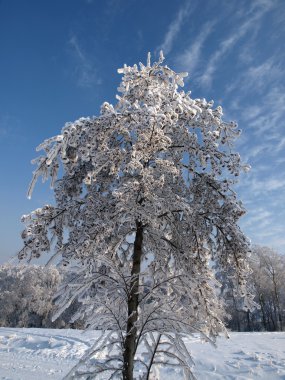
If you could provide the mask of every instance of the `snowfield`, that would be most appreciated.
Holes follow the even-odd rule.
[[[61,379],[77,362],[96,339],[99,333],[95,331],[85,333],[77,330],[69,330],[18,328],[0,328],[0,380],[28,380]],[[275,332],[273,333],[231,333],[231,339],[219,338],[217,350],[208,343],[201,343],[198,338],[190,337],[186,342],[187,346],[191,351],[196,364],[193,371],[197,379],[205,380],[210,379],[235,379],[239,380],[260,379],[268,380],[285,379],[285,332]],[[152,380],[169,380],[173,379],[180,380],[177,372],[162,369]]]

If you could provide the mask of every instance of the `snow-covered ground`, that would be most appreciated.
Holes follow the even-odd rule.
[[[73,330],[38,329],[0,328],[0,380],[28,380],[61,379],[75,365],[78,360],[97,338],[99,332],[84,332]],[[202,343],[197,339],[190,337],[186,343],[193,355],[196,365],[193,371],[197,378],[202,380],[213,379],[236,379],[240,380],[259,379],[269,380],[280,379],[285,379],[285,332],[277,333],[232,333],[229,340],[222,337],[218,339],[218,348],[216,349],[207,343]],[[160,380],[172,379],[179,380],[177,376],[167,371],[161,371]]]

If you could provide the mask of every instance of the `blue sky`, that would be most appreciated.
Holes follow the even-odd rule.
[[[74,120],[82,116],[98,115],[100,105],[104,100],[115,103],[115,95],[121,78],[115,71],[125,63],[131,65],[146,60],[147,52],[151,52],[153,57],[157,57],[159,50],[163,49],[167,65],[178,71],[189,71],[189,76],[186,82],[186,89],[191,90],[194,98],[203,97],[223,106],[225,119],[237,121],[243,133],[236,146],[243,159],[252,165],[251,173],[242,175],[236,189],[248,212],[240,224],[253,243],[271,246],[281,253],[285,252],[285,83],[284,75],[285,2],[281,0],[202,0],[177,1],[169,0],[60,0],[0,0],[0,145],[1,151],[0,214],[0,263],[4,262],[21,248],[20,232],[22,228],[20,221],[21,215],[52,201],[52,193],[47,185],[37,184],[32,200],[27,200],[26,193],[33,169],[29,161],[36,156],[35,148],[43,139],[58,134],[65,122]]]

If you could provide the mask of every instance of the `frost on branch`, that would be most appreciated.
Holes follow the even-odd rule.
[[[234,142],[240,133],[235,123],[222,121],[222,109],[203,99],[193,99],[181,89],[186,73],[176,73],[163,64],[164,57],[161,53],[159,61],[151,65],[149,55],[146,67],[143,63],[130,67],[126,65],[117,71],[123,75],[116,106],[103,102],[100,117],[84,118],[65,125],[60,135],[47,140],[38,147],[45,152],[36,162],[39,166],[34,173],[31,189],[38,177],[51,180],[55,195],[56,206],[45,206],[22,218],[27,227],[23,233],[25,245],[18,256],[28,260],[50,250],[53,240],[56,254],[61,257],[61,262],[73,275],[70,281],[62,286],[57,295],[58,316],[77,298],[83,305],[73,319],[84,319],[88,328],[101,329],[107,351],[105,362],[96,358],[96,346],[88,358],[95,366],[92,373],[96,375],[106,371],[115,377],[129,379],[142,368],[141,378],[146,380],[155,366],[163,364],[182,369],[188,379],[191,365],[183,340],[183,335],[199,331],[206,339],[213,338],[224,328],[221,321],[222,307],[217,298],[216,282],[212,261],[223,271],[230,267],[237,284],[237,291],[250,307],[251,301],[246,288],[248,241],[236,223],[245,211],[231,188],[243,167],[238,154],[233,151]],[[63,174],[56,180],[59,166]],[[73,376],[79,376],[80,365]]]

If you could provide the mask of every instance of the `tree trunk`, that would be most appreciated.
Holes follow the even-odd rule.
[[[262,317],[263,325],[265,330],[268,330],[267,322],[266,321],[266,317],[264,309],[264,304],[263,295],[261,294],[259,294],[259,303],[261,307]]]
[[[241,331],[240,316],[238,308],[236,302],[236,300],[233,293],[233,288],[232,290],[232,294],[233,302],[235,310],[235,314],[237,326],[238,333],[239,332]]]
[[[283,328],[282,317],[280,304],[279,297],[277,289],[277,285],[275,279],[275,277],[273,277],[274,288],[274,292],[276,307],[276,313],[277,323],[279,331],[283,331]]]
[[[250,312],[248,309],[246,313],[247,319],[247,327],[248,331],[252,331],[250,317]]]
[[[123,380],[133,380],[133,372],[135,351],[137,335],[137,328],[134,326],[138,318],[139,290],[139,276],[141,264],[142,249],[143,235],[143,227],[141,222],[137,221],[136,224],[136,234],[134,244],[133,262],[131,274],[132,277],[130,285],[130,292],[128,300],[128,318],[126,336],[124,348]]]

